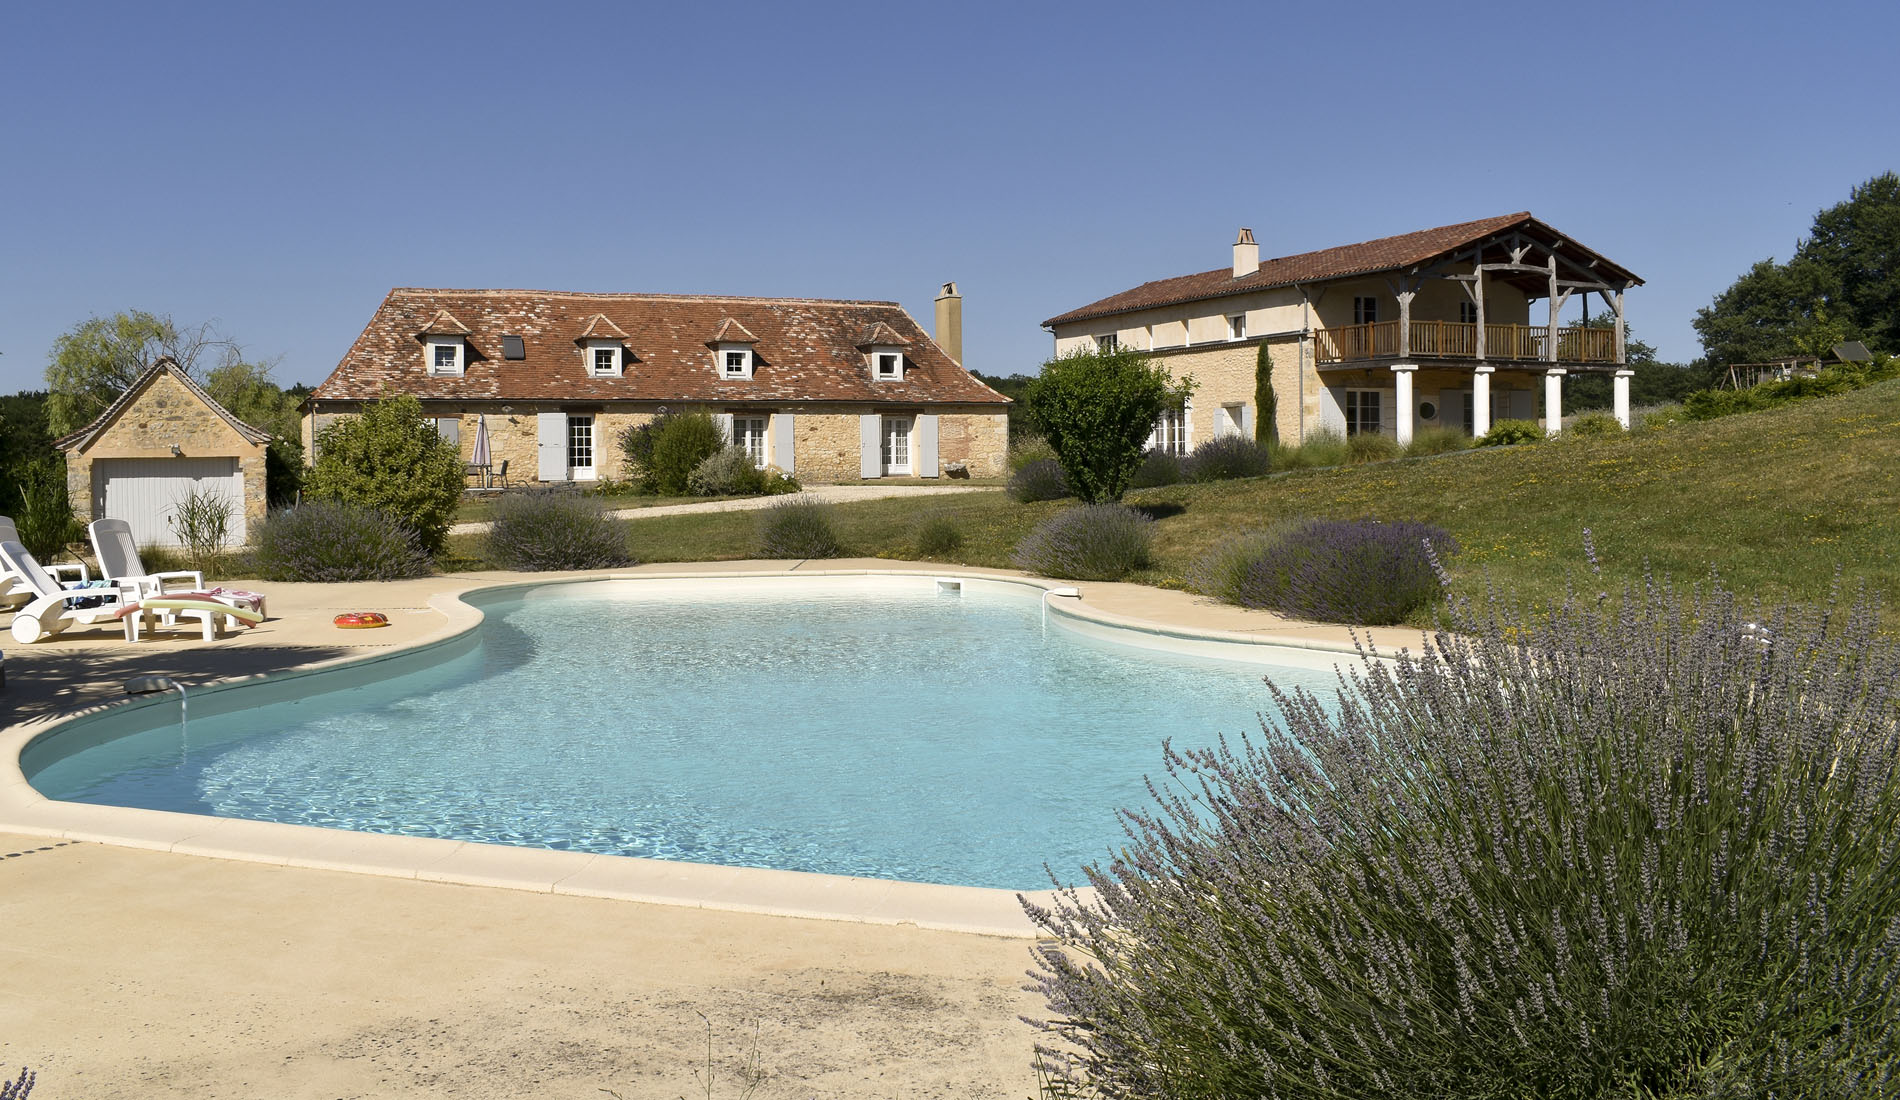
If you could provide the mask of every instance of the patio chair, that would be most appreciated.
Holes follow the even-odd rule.
[[[148,571],[143,565],[129,523],[122,519],[107,518],[93,521],[88,527],[88,533],[102,576],[106,579],[130,588],[141,596],[159,596],[169,591],[199,591],[204,589],[204,579],[201,571]]]
[[[504,458],[492,471],[490,483],[492,487],[507,488],[507,476],[509,464],[509,460]]]
[[[4,565],[0,565],[0,607],[16,606],[33,599],[33,589],[21,578]],[[62,581],[61,573],[76,574],[75,579],[82,582],[90,580],[89,570],[83,562],[40,567],[58,583]],[[15,522],[9,517],[0,516],[0,541],[20,542]]]
[[[122,586],[62,589],[18,541],[0,541],[0,565],[24,581],[33,596],[27,604],[15,611],[10,628],[14,638],[25,645],[59,633],[71,625],[88,625],[104,622],[119,624],[119,612],[133,592]]]

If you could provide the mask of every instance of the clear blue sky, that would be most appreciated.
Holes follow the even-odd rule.
[[[1525,209],[1645,277],[1628,305],[1635,332],[1678,361],[1700,354],[1689,320],[1755,259],[1787,257],[1817,211],[1900,160],[1900,4],[994,4],[141,4],[6,4],[0,39],[0,393],[38,386],[53,339],[88,316],[136,308],[218,325],[289,382],[322,380],[392,285],[896,298],[928,327],[936,286],[954,278],[965,296],[965,361],[986,373],[1030,372],[1051,350],[1041,319],[1147,280],[1224,266],[1237,226],[1252,226],[1267,257]]]

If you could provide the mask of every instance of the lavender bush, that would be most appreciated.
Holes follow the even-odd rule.
[[[831,508],[816,501],[791,497],[762,510],[760,525],[761,556],[770,559],[805,559],[837,557],[842,551],[833,524]]]
[[[26,1067],[22,1067],[19,1077],[11,1081],[0,1080],[0,1100],[26,1100],[35,1083],[36,1075],[30,1072]]]
[[[1267,530],[1245,531],[1225,538],[1189,566],[1185,580],[1192,590],[1229,603],[1240,603],[1242,587],[1255,561],[1302,525],[1301,521],[1280,522]]]
[[[1010,477],[1006,491],[1013,500],[1025,503],[1060,499],[1071,495],[1062,466],[1055,459],[1036,459],[1023,465]]]
[[[961,548],[964,542],[962,531],[950,516],[938,513],[924,517],[916,527],[913,542],[916,552],[922,557],[933,558],[946,556]]]
[[[629,522],[609,515],[599,499],[570,492],[537,490],[501,496],[485,541],[485,557],[503,568],[527,571],[598,569],[635,564],[629,548]]]
[[[1442,557],[1456,551],[1455,541],[1442,527],[1407,521],[1384,523],[1371,519],[1352,520],[1314,519],[1289,528],[1281,536],[1261,544],[1260,551],[1245,569],[1232,574],[1230,599],[1241,606],[1269,609],[1300,619],[1368,625],[1393,625],[1441,597],[1442,583],[1425,546]]]
[[[432,570],[429,556],[421,549],[414,533],[403,523],[383,513],[360,505],[325,499],[306,499],[303,503],[271,513],[258,528],[251,566],[261,579],[284,581],[326,581],[388,580],[426,575]]]
[[[1166,486],[1180,483],[1184,477],[1181,459],[1175,455],[1156,449],[1149,449],[1143,453],[1141,464],[1136,470],[1129,483],[1130,487],[1136,489]]]
[[[1033,949],[1051,1018],[1041,1023],[1040,1058],[1059,1072],[1053,1093],[1087,1088],[1107,1097],[1655,1098],[1895,1096],[1900,1079],[1900,656],[1868,606],[1750,610],[1728,592],[1649,584],[1619,600],[1570,600],[1533,626],[1466,609],[1424,654],[1361,662],[1343,676],[1338,705],[1268,686],[1279,709],[1258,737],[1195,752],[1168,750],[1155,808],[1125,815],[1129,841],[1116,861],[1087,871],[1095,896],[1063,891],[1052,908],[1028,910],[1051,939]]]
[[[1204,482],[1262,476],[1271,470],[1269,451],[1250,438],[1238,435],[1227,435],[1205,441],[1197,446],[1182,465],[1184,475],[1189,481]]]
[[[1135,510],[1116,504],[1094,504],[1070,508],[1040,523],[1016,548],[1013,559],[1019,569],[1049,577],[1088,580],[1116,580],[1149,565],[1153,520]]]

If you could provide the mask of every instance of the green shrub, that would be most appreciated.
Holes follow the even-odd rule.
[[[1177,484],[1183,480],[1182,460],[1177,456],[1157,449],[1150,449],[1144,453],[1141,465],[1137,469],[1130,482],[1130,488],[1138,489],[1158,487]]]
[[[1272,453],[1273,468],[1285,470],[1326,468],[1345,465],[1351,460],[1351,451],[1345,436],[1335,429],[1322,428],[1311,431],[1297,447],[1280,447]]]
[[[1044,460],[1056,461],[1056,453],[1041,434],[1025,433],[1020,440],[1012,439],[1008,454],[1008,467],[1012,473],[1033,462]]]
[[[1403,451],[1394,437],[1377,432],[1361,432],[1346,437],[1346,448],[1350,462],[1356,464],[1385,461],[1401,457]]]
[[[1542,442],[1546,437],[1544,430],[1535,420],[1502,419],[1495,422],[1486,434],[1477,441],[1477,446],[1483,447]]]
[[[631,481],[639,483],[644,481],[652,459],[654,442],[659,431],[672,416],[670,412],[660,412],[647,422],[634,425],[621,432],[618,437],[618,443],[626,464],[627,475]]]
[[[1254,440],[1263,448],[1268,448],[1277,442],[1277,395],[1272,382],[1272,365],[1270,345],[1264,342],[1257,347],[1255,367],[1255,395],[1256,417]]]
[[[573,491],[541,489],[503,495],[497,503],[494,517],[485,538],[485,557],[502,568],[527,571],[602,569],[635,564],[629,549],[630,522],[611,516],[599,500]]]
[[[1182,471],[1187,480],[1199,483],[1262,476],[1271,470],[1271,462],[1268,450],[1250,438],[1239,435],[1227,435],[1208,440],[1198,445],[1182,464]]]
[[[1153,521],[1146,515],[1118,504],[1094,504],[1070,508],[1040,523],[1017,547],[1012,559],[1018,568],[1047,577],[1105,581],[1117,580],[1150,564]]]
[[[21,506],[14,518],[21,544],[39,561],[50,565],[65,554],[68,545],[85,537],[85,527],[75,516],[69,502],[64,462],[56,457],[27,464],[18,486]]]
[[[1616,437],[1624,434],[1623,426],[1611,415],[1602,413],[1590,413],[1578,417],[1565,428],[1562,435],[1583,439],[1590,439]]]
[[[1265,552],[1278,544],[1296,524],[1284,521],[1266,530],[1243,532],[1227,537],[1201,556],[1188,570],[1186,581],[1192,590],[1227,603],[1238,604],[1250,569]]]
[[[305,481],[307,498],[331,500],[377,511],[402,522],[426,554],[440,553],[465,485],[464,466],[456,446],[440,438],[432,422],[423,420],[420,402],[408,394],[366,403],[358,416],[338,420],[317,432],[317,458]]]
[[[840,556],[842,548],[835,532],[831,507],[816,501],[794,497],[776,503],[761,511],[760,530],[761,557],[772,559],[814,559]]]
[[[1464,610],[1423,652],[1383,653],[1344,670],[1339,700],[1276,690],[1259,735],[1198,751],[1165,750],[1160,804],[1124,814],[1128,837],[1081,891],[1030,911],[1048,939],[1032,948],[1048,1016],[1038,1045],[1060,1088],[1111,1098],[1370,1097],[1668,1100],[1891,1097],[1900,1091],[1900,828],[1900,738],[1895,707],[1900,658],[1870,607],[1764,610],[1719,589],[1684,594],[1663,583],[1600,602],[1590,594],[1544,615]]]
[[[1767,382],[1742,390],[1704,390],[1689,394],[1683,399],[1683,414],[1689,420],[1705,420],[1771,408],[1795,401],[1843,393],[1900,376],[1900,357],[1883,356],[1869,363],[1840,363],[1821,369],[1813,376]]]
[[[1063,468],[1058,462],[1052,459],[1042,459],[1025,465],[1015,471],[1009,480],[1006,491],[1011,498],[1019,502],[1026,503],[1060,499],[1071,495]]]
[[[729,445],[702,460],[688,476],[686,488],[694,496],[759,495],[764,489],[764,475],[755,465],[745,449],[736,445]]]
[[[917,526],[913,539],[916,552],[923,557],[934,558],[948,555],[961,548],[964,540],[961,530],[949,516],[938,514],[925,517]]]
[[[427,575],[431,570],[430,556],[423,551],[414,533],[398,518],[355,503],[313,497],[296,506],[270,513],[257,530],[250,565],[263,580],[325,582],[399,579]]]
[[[1405,455],[1415,457],[1449,453],[1469,449],[1475,446],[1475,440],[1460,429],[1442,426],[1430,426],[1416,430],[1412,440],[1404,448]]]
[[[802,487],[799,481],[791,474],[774,467],[767,467],[761,474],[761,492],[765,495],[782,495],[800,492]]]
[[[1166,369],[1142,353],[1129,348],[1106,350],[1086,348],[1044,362],[1041,373],[1026,387],[1023,400],[1026,411],[1057,454],[1071,492],[1087,503],[1119,500],[1141,462],[1144,447],[1164,409],[1187,400],[1192,385],[1172,381]]]
[[[167,521],[188,556],[193,571],[208,572],[217,565],[230,541],[232,520],[240,506],[216,487],[200,486],[192,489],[175,503]]]
[[[672,496],[685,495],[688,491],[688,479],[699,464],[725,447],[728,443],[711,415],[702,411],[669,415],[656,423],[652,433],[651,453],[641,474],[642,484],[647,491]]]

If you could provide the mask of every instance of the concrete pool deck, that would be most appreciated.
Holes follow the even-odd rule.
[[[1004,892],[682,865],[319,830],[47,802],[18,780],[18,747],[61,716],[123,698],[122,683],[138,675],[166,675],[192,684],[395,653],[453,636],[473,619],[454,594],[493,585],[601,576],[799,575],[808,573],[1021,574],[873,560],[664,564],[594,574],[461,574],[374,585],[250,584],[269,593],[271,622],[208,644],[181,629],[135,645],[105,630],[83,630],[27,647],[2,639],[9,688],[0,695],[0,864],[9,996],[0,1007],[0,1064],[32,1064],[45,1091],[71,1095],[476,1096],[535,1082],[535,1091],[676,1096],[704,1091],[691,1074],[705,1065],[704,1012],[715,1026],[715,1068],[725,1082],[756,1036],[761,1062],[773,1076],[760,1095],[1024,1096],[1033,1091],[1029,1031],[1015,1016],[1037,1013],[1036,998],[1021,991],[1029,927]],[[1342,628],[1291,623],[1176,592],[1089,582],[1079,599],[1093,617],[1157,631],[1188,630],[1330,648],[1348,641]],[[387,611],[391,628],[338,631],[329,619],[344,610]],[[1418,633],[1370,631],[1380,648],[1418,647]]]

